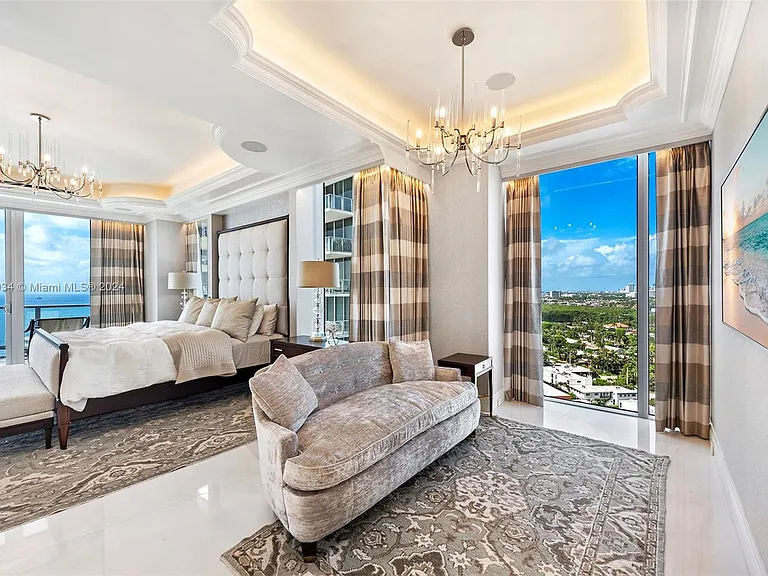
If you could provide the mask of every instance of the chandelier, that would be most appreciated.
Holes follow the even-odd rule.
[[[522,118],[518,123],[516,135],[505,123],[505,89],[494,91],[489,100],[489,87],[485,86],[482,103],[476,81],[473,96],[469,101],[468,111],[465,108],[465,49],[474,39],[474,32],[469,28],[461,28],[454,33],[451,43],[461,48],[461,82],[455,93],[452,89],[444,101],[438,89],[435,107],[429,106],[429,129],[426,135],[420,129],[415,132],[415,145],[411,145],[411,127],[408,119],[406,137],[406,168],[412,152],[421,164],[430,168],[433,188],[435,171],[446,175],[462,153],[465,165],[471,174],[478,177],[478,192],[480,187],[480,172],[484,164],[497,165],[507,160],[511,150],[516,150],[518,174],[520,163]]]
[[[61,157],[60,147],[56,142],[46,143],[42,135],[42,124],[51,120],[47,116],[32,112],[31,117],[37,124],[36,160],[32,158],[29,152],[29,140],[27,134],[20,134],[18,140],[18,159],[15,163],[12,159],[12,138],[9,134],[8,149],[0,145],[0,185],[4,185],[32,189],[35,196],[39,190],[46,190],[63,199],[84,198],[92,195],[95,190],[101,193],[102,189],[101,179],[96,183],[95,162],[90,172],[83,161],[82,170],[78,173],[76,168],[79,164],[75,155],[71,175],[67,171],[66,160],[60,168],[58,164]]]

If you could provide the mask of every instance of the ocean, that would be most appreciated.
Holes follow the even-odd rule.
[[[25,293],[25,329],[30,320],[36,317],[36,312],[42,318],[56,318],[90,316],[89,296],[88,292],[72,293]],[[6,315],[0,312],[0,358],[5,357],[6,351],[6,333],[5,329]],[[0,292],[0,305],[5,305],[5,293]]]
[[[724,273],[739,286],[739,292],[745,306],[750,312],[759,316],[764,322],[768,323],[768,212],[732,235],[723,242],[723,263]]]

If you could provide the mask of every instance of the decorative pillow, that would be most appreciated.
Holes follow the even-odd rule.
[[[249,300],[245,301],[221,301],[215,311],[214,317],[211,324],[212,328],[220,330],[241,341],[247,340],[253,317],[256,304],[256,300]]]
[[[197,320],[206,300],[200,297],[193,296],[186,304],[179,318],[179,321],[187,323],[194,324]]]
[[[249,384],[254,400],[270,420],[295,432],[299,430],[308,417],[318,406],[318,400],[314,391],[297,369],[285,356],[281,355],[265,372],[258,373],[250,379]]]
[[[264,310],[262,322],[257,331],[260,334],[268,336],[274,335],[278,314],[278,308],[277,304],[269,304],[264,306]]]
[[[390,338],[389,343],[389,353],[393,374],[393,383],[417,381],[431,381],[435,379],[435,370],[431,348],[429,340],[406,342]]]
[[[257,303],[254,309],[254,313],[252,319],[249,331],[249,336],[256,335],[262,323],[264,316],[264,305]]]
[[[220,302],[224,301],[228,301],[232,302],[236,301],[236,298],[227,298],[223,299],[207,299],[204,304],[196,321],[195,324],[204,326],[211,327],[216,310]]]

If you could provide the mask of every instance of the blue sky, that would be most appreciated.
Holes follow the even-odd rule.
[[[54,284],[74,282],[78,283],[89,282],[90,270],[90,224],[88,219],[49,215],[27,212],[24,216],[24,280],[28,285],[34,283]],[[5,235],[0,232],[0,246],[4,255]],[[5,281],[5,266],[0,266],[0,281]],[[4,219],[0,210],[0,231],[4,231]]]
[[[540,176],[542,232],[542,290],[601,291],[617,290],[636,279],[637,157],[624,158],[547,174]],[[648,160],[652,166],[649,195],[653,199],[648,213],[655,215],[655,154]],[[652,216],[650,234],[652,259],[650,268],[652,285],[655,271],[655,222]]]

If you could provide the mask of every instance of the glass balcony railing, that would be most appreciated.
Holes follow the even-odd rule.
[[[325,194],[325,210],[336,210],[352,213],[352,200],[353,199],[333,194]]]
[[[352,240],[348,238],[343,238],[327,236],[325,238],[325,249],[326,253],[334,252],[335,253],[352,253]]]
[[[339,287],[326,289],[326,294],[348,294],[350,290],[350,279],[340,279],[340,283]]]

